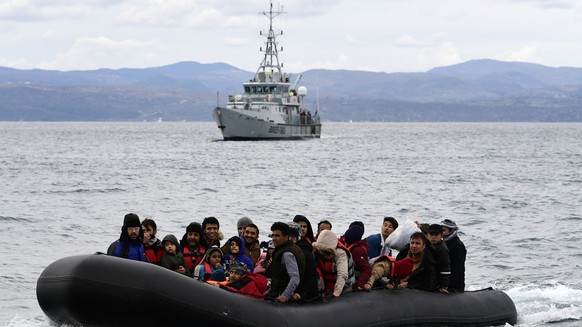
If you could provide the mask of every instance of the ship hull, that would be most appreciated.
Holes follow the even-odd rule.
[[[294,117],[297,119],[292,119],[286,115],[269,113],[246,112],[240,109],[222,108],[218,107],[213,110],[212,115],[222,133],[223,139],[229,141],[256,140],[295,140],[316,138],[320,138],[321,134],[321,123],[315,119],[312,120],[305,117]],[[301,120],[298,118],[305,118]]]

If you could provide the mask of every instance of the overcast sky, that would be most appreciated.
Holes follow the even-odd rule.
[[[554,67],[582,67],[582,0],[284,0],[273,3],[276,8],[280,3],[287,13],[276,20],[276,27],[285,31],[280,43],[285,50],[280,54],[286,71],[295,73],[314,68],[341,69],[393,72],[423,72],[435,67],[455,64],[474,59],[490,59],[531,62]],[[267,0],[0,0],[0,66],[24,69],[83,70],[102,68],[138,68],[162,66],[182,61],[195,61],[203,63],[224,62],[249,71],[254,71],[262,58],[259,49],[263,41],[258,31],[268,27],[267,19],[257,13],[268,8]]]

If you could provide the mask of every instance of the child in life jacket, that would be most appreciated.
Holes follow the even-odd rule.
[[[194,278],[205,281],[211,280],[218,281],[225,281],[225,266],[223,254],[219,247],[213,246],[208,248],[202,261],[195,269],[194,274]]]
[[[371,276],[370,277],[364,286],[364,290],[370,291],[375,283],[383,277],[387,277],[389,281],[385,288],[392,289],[398,288],[400,281],[409,277],[412,273],[414,262],[411,258],[405,258],[397,262],[393,257],[383,255],[378,257],[372,266]]]
[[[264,294],[267,289],[267,278],[263,275],[253,273],[249,271],[244,263],[233,261],[228,269],[229,277],[228,283],[224,284],[217,284],[220,288],[249,297],[264,300]]]
[[[164,267],[171,270],[184,274],[188,274],[187,266],[184,259],[183,254],[178,251],[179,244],[176,237],[171,234],[167,234],[164,238],[162,242],[165,252],[160,261],[160,266]]]

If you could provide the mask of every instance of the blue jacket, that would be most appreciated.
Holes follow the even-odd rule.
[[[380,233],[376,234],[374,234],[367,237],[368,249],[368,254],[369,258],[374,258],[379,256],[382,249],[382,237]]]
[[[241,241],[240,242],[240,246],[239,251],[235,257],[233,258],[230,253],[225,253],[224,258],[228,269],[229,266],[230,268],[230,263],[234,261],[237,261],[245,264],[251,273],[254,269],[254,266],[252,262],[249,257],[248,257],[244,254],[245,248],[245,243],[244,238],[240,237],[232,237],[232,238],[228,240],[226,245],[227,247],[230,245],[230,241],[236,238]]]
[[[115,248],[113,255],[119,257],[127,258],[133,260],[148,262],[145,254],[144,244],[140,241],[132,241],[124,239],[121,239]]]

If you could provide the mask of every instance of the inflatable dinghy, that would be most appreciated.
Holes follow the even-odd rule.
[[[303,327],[340,326],[484,326],[516,324],[517,316],[515,305],[505,293],[495,290],[486,290],[444,294],[405,289],[397,290],[374,290],[370,292],[351,292],[333,300],[308,303],[292,303],[282,304],[254,299],[226,291],[152,264],[98,254],[63,258],[49,265],[42,273],[37,282],[37,298],[40,306],[50,320],[58,324],[90,326],[239,326],[299,326]]]

